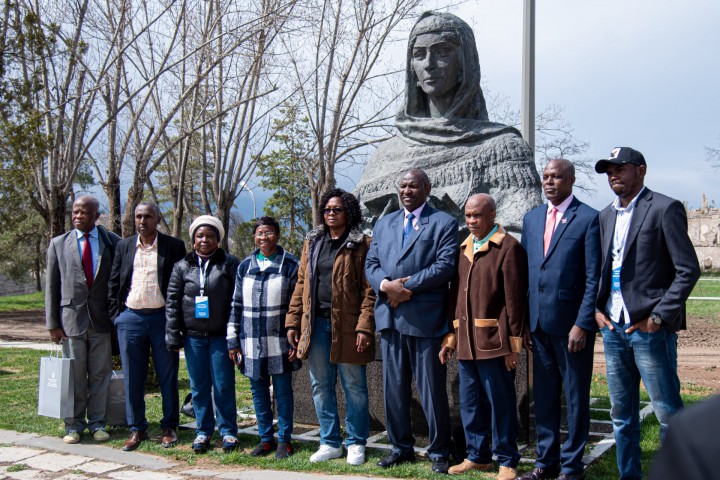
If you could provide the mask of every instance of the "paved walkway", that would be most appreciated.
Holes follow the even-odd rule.
[[[204,478],[214,478],[226,480],[314,480],[322,479],[345,480],[383,480],[379,477],[355,476],[252,469],[243,470],[187,468],[161,457],[135,452],[126,452],[102,445],[65,445],[60,438],[48,437],[5,430],[0,430],[0,479],[27,480],[86,480],[101,479],[124,480],[178,480]]]

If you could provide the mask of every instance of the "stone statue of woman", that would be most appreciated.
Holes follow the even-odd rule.
[[[540,179],[533,160],[533,153],[515,128],[490,121],[480,83],[480,68],[474,35],[469,25],[450,13],[424,12],[411,30],[407,52],[405,102],[395,119],[399,134],[383,143],[370,160],[356,188],[356,194],[361,202],[366,223],[372,226],[382,215],[399,209],[397,182],[399,174],[411,168],[422,168],[431,179],[432,189],[429,201],[436,207],[454,216],[464,225],[464,206],[469,196],[478,193],[489,193],[497,202],[497,220],[507,231],[520,232],[523,215],[533,207],[541,203]]]

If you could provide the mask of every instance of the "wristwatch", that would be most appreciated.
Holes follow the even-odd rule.
[[[655,313],[651,313],[650,317],[649,317],[653,322],[655,324],[659,326],[661,326],[663,322],[661,317]]]

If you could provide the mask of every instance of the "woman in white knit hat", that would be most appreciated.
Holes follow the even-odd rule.
[[[185,356],[191,388],[192,400],[197,422],[197,434],[192,446],[194,452],[200,454],[211,448],[210,440],[215,429],[215,410],[218,429],[222,437],[222,449],[228,453],[237,447],[237,422],[234,366],[227,353],[226,333],[239,260],[219,247],[225,232],[221,221],[213,216],[204,215],[195,219],[188,230],[194,249],[182,260],[175,264],[168,287],[166,311],[166,344],[170,350],[185,349]],[[215,408],[213,412],[213,397]]]

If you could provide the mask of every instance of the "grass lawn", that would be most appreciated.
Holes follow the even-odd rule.
[[[36,292],[34,293],[21,295],[7,296],[0,297],[0,312],[26,311],[37,310],[44,310],[44,292]]]
[[[253,458],[246,455],[258,441],[256,437],[248,435],[240,435],[240,451],[225,455],[219,447],[203,456],[193,455],[190,445],[194,437],[194,431],[183,430],[179,432],[180,440],[179,445],[172,449],[164,449],[159,444],[160,429],[157,422],[161,415],[161,400],[159,391],[150,391],[147,398],[148,416],[151,422],[149,434],[157,440],[143,443],[139,451],[168,457],[191,466],[201,464],[203,468],[221,468],[220,465],[234,465],[270,469],[384,476],[391,475],[398,478],[437,479],[437,475],[431,472],[429,462],[425,461],[405,465],[386,471],[374,465],[385,453],[368,449],[368,461],[361,467],[348,467],[343,458],[319,464],[309,464],[309,457],[318,448],[316,443],[294,442],[296,454],[287,460],[277,461],[272,458]],[[36,351],[21,349],[2,349],[0,356],[0,381],[3,385],[4,408],[0,412],[0,429],[39,433],[44,435],[59,436],[63,434],[62,420],[37,416],[37,383],[40,357],[48,354]],[[659,445],[659,426],[653,415],[644,422],[642,434],[643,469],[647,469],[653,456]],[[588,468],[588,479],[617,479],[614,448],[597,462]],[[252,402],[247,379],[237,373],[237,405],[240,410],[252,411]],[[604,376],[595,375],[592,387],[592,396],[600,399],[595,406],[601,408],[609,408],[607,386]],[[683,390],[683,397],[687,405],[696,402],[709,394],[709,390],[695,387]],[[123,428],[110,428],[111,438],[110,445],[119,449],[125,440],[128,432]],[[180,398],[190,391],[184,364],[181,360],[180,377]],[[456,477],[460,479],[494,479],[496,473],[483,475],[471,474]],[[527,471],[533,467],[529,464],[521,464],[520,471]],[[87,434],[84,442],[92,442]],[[601,413],[598,418],[608,418]]]

